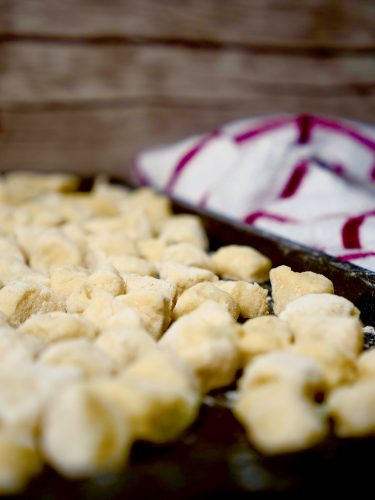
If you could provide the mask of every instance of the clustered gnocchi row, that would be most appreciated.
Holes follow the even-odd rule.
[[[349,301],[334,294],[331,280],[311,272],[296,273],[284,265],[273,269],[269,259],[251,247],[228,245],[210,254],[207,237],[198,217],[191,215],[172,215],[168,199],[148,189],[131,191],[98,179],[90,193],[77,192],[77,180],[74,176],[14,173],[3,176],[0,183],[0,493],[17,492],[48,463],[66,477],[85,477],[124,466],[134,441],[143,440],[158,444],[175,440],[194,422],[207,392],[229,386],[240,376],[233,409],[252,442],[261,452],[273,454],[299,450],[314,445],[327,435],[329,418],[333,419],[338,436],[364,435],[375,432],[375,351],[363,352],[362,326],[357,308]],[[274,315],[270,313],[268,291],[258,284],[271,279]]]

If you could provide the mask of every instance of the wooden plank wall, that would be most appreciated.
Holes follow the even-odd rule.
[[[231,120],[267,113],[308,111],[342,116],[375,123],[375,0],[187,0],[180,2],[170,0],[0,0],[0,153],[2,168],[75,169],[84,172],[101,169],[111,172],[121,171],[137,151],[211,129]]]

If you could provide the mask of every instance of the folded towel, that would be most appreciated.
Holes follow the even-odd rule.
[[[296,116],[284,115],[262,117],[235,122],[203,135],[195,136],[172,145],[140,153],[134,161],[134,172],[139,183],[154,186],[168,194],[212,211],[228,216],[320,250],[363,267],[375,270],[375,127],[341,119],[335,119],[304,114]]]

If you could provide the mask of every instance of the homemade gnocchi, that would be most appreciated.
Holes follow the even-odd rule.
[[[237,387],[233,410],[252,444],[267,455],[302,450],[319,442],[329,433],[329,417],[334,423],[334,432],[341,437],[375,434],[375,351],[365,352],[359,311],[349,300],[335,295],[332,282],[324,276],[308,271],[297,273],[285,265],[271,269],[271,260],[254,248],[231,244],[210,252],[208,238],[198,215],[173,215],[169,199],[146,188],[131,191],[98,178],[90,193],[77,193],[78,179],[71,175],[16,173],[4,175],[0,183],[0,494],[16,493],[27,486],[28,481],[42,470],[44,461],[68,478],[78,478],[118,470],[126,464],[134,442],[142,440],[160,444],[176,440],[198,418],[200,406],[210,391]],[[271,280],[271,290],[260,283]]]

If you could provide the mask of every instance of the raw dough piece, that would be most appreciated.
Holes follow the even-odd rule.
[[[97,335],[98,331],[92,323],[78,314],[70,314],[62,312],[51,312],[44,314],[34,314],[20,326],[19,331],[31,334],[43,341],[49,343],[64,340],[78,338],[85,338],[92,341]]]
[[[199,283],[194,285],[183,292],[178,299],[173,311],[173,317],[176,319],[183,315],[191,312],[205,302],[209,300],[219,303],[226,307],[235,320],[238,318],[239,312],[239,308],[237,304],[233,299],[230,294],[217,288],[214,283]]]
[[[86,378],[114,373],[116,369],[116,365],[113,360],[91,342],[85,339],[74,339],[61,341],[50,346],[43,352],[39,359],[39,363],[43,365],[54,366],[65,366],[77,368]]]
[[[275,350],[280,350],[284,349],[290,345],[292,341],[292,333],[287,323],[274,316],[261,316],[247,321],[240,327],[238,338],[238,347],[243,366],[247,365],[254,357]]]
[[[65,305],[58,295],[52,290],[44,286],[35,284],[36,285],[28,284],[20,281],[10,283],[0,290],[0,311],[5,314],[10,325],[17,327],[29,318],[32,314],[39,313],[45,313],[55,311],[65,311]]]
[[[122,466],[127,459],[132,441],[132,430],[120,405],[114,403],[113,399],[107,396],[101,391],[96,390],[94,384],[84,384],[80,383],[64,388],[62,392],[56,394],[46,412],[43,425],[42,448],[46,458],[61,474],[71,478],[83,477],[102,472],[117,470]]]
[[[160,340],[159,344],[173,351],[180,357],[193,369],[201,384],[202,392],[207,392],[228,385],[233,382],[237,371],[239,367],[239,358],[237,350],[236,339],[237,328],[235,325],[225,324],[223,325],[202,325],[194,327],[194,329],[186,328],[168,330]]]
[[[112,358],[121,369],[140,358],[151,350],[156,349],[157,345],[154,339],[144,330],[140,328],[125,328],[121,329],[106,330],[97,338],[95,345],[105,352],[108,356]]]
[[[212,256],[212,262],[214,267],[214,271],[220,276],[224,278],[261,282],[268,280],[271,263],[270,259],[253,248],[248,246],[232,245],[220,247]]]
[[[190,243],[185,243],[184,242],[167,246],[164,251],[162,257],[163,261],[173,261],[187,266],[191,266],[206,269],[212,271],[212,265],[210,257],[200,248]]]
[[[161,265],[159,274],[161,278],[166,280],[176,285],[177,289],[177,295],[179,296],[185,290],[198,283],[215,281],[218,279],[216,275],[205,269],[187,266],[173,262],[166,262]]]
[[[181,215],[174,215],[167,219],[162,226],[159,236],[162,241],[169,245],[177,243],[189,243],[207,251],[208,246],[208,240],[203,227],[201,220],[198,216],[183,214]]]
[[[267,297],[268,297],[268,293],[266,289],[261,287],[258,283],[250,283],[245,281],[241,281],[219,280],[214,283],[218,288],[230,294],[237,303],[239,307],[241,317],[247,319],[254,318],[265,315],[269,313],[269,309]]]
[[[292,271],[290,267],[283,265],[270,270],[270,277],[272,288],[273,305],[275,314],[278,315],[284,310],[288,303],[304,295],[311,294],[334,293],[334,289],[332,281],[327,278],[323,275],[308,271],[302,272],[301,273]]]

